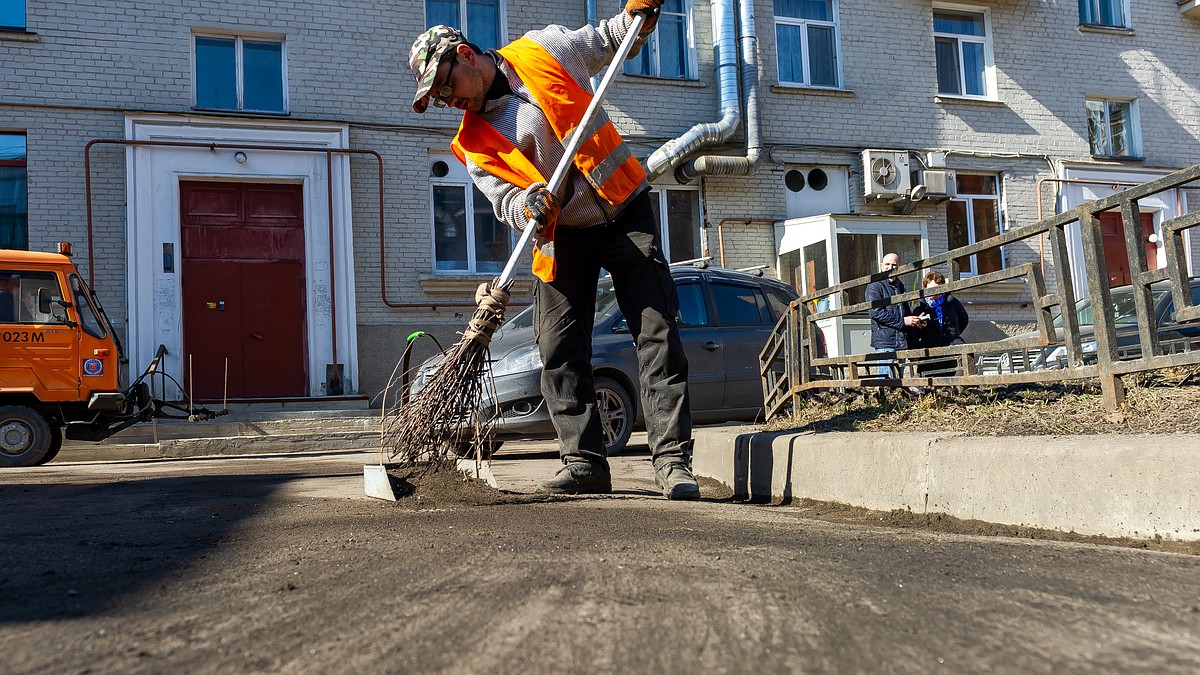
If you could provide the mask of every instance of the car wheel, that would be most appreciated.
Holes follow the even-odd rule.
[[[47,452],[36,464],[43,465],[48,463],[54,459],[62,448],[63,440],[63,431],[61,427],[56,424],[50,424],[51,438],[50,446]]]
[[[39,463],[50,450],[53,435],[47,421],[33,409],[23,406],[2,406],[0,410],[0,466],[11,467],[33,466]]]
[[[600,417],[602,431],[606,452],[610,456],[622,453],[631,436],[635,415],[635,410],[632,397],[622,385],[609,377],[599,376],[594,379],[597,399],[597,407]]]

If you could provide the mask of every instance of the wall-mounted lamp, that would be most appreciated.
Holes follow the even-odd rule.
[[[234,161],[239,164],[244,164],[248,160],[246,153],[241,151],[237,151],[233,157]]]

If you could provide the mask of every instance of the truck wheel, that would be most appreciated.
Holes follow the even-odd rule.
[[[50,424],[51,436],[51,440],[49,449],[45,455],[37,464],[42,465],[47,464],[55,458],[61,449],[63,442],[63,432],[61,427],[54,424]]]
[[[0,466],[7,467],[33,466],[39,463],[50,450],[53,435],[47,421],[33,409],[23,406],[2,406],[0,410]]]

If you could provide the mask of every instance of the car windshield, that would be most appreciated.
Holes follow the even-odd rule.
[[[596,306],[594,317],[597,322],[616,305],[616,298],[611,277],[607,276],[600,279],[597,289]],[[530,305],[507,321],[504,326],[513,330],[531,327],[533,322],[533,306]]]
[[[1136,325],[1138,320],[1132,288],[1124,287],[1111,291],[1111,302],[1115,325]],[[1076,303],[1076,314],[1079,326],[1091,326],[1094,322],[1091,301],[1089,297]],[[1152,304],[1157,306],[1158,302],[1167,292],[1166,290],[1157,290],[1152,292]],[[1064,318],[1060,315],[1053,320],[1055,328],[1062,328]]]

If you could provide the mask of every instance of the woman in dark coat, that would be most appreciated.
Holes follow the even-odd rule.
[[[934,295],[924,299],[912,311],[922,321],[909,337],[909,347],[929,349],[964,343],[962,334],[969,322],[969,317],[961,302],[948,293]],[[920,364],[917,371],[923,375],[932,374],[952,375],[956,369],[956,360],[943,360]],[[931,271],[923,278],[923,288],[930,289],[945,284],[945,277],[941,272]]]

